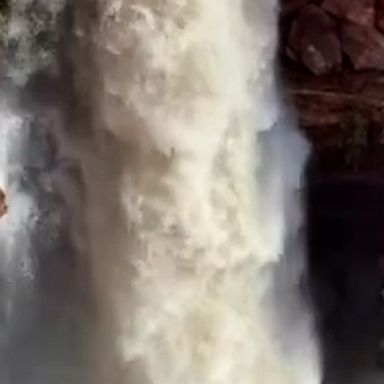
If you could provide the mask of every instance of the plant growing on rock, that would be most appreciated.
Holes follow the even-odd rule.
[[[347,113],[345,118],[342,123],[341,130],[341,136],[339,145],[343,152],[345,164],[349,167],[356,171],[360,166],[363,154],[367,149],[369,145],[369,133],[371,121],[369,113],[360,107],[356,107]]]

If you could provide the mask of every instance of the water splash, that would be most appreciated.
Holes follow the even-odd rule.
[[[1,270],[1,318],[0,383],[26,382],[37,383],[148,384],[251,384],[319,384],[317,349],[312,339],[311,318],[297,291],[297,284],[305,267],[298,237],[301,220],[298,195],[301,185],[301,170],[307,151],[305,143],[293,130],[278,96],[274,67],[276,43],[276,2],[268,0],[124,0],[80,0],[66,4],[60,0],[13,0],[8,39],[10,58],[1,93],[0,122],[3,150],[0,154],[0,181],[8,196],[9,214],[0,222]],[[63,308],[74,305],[55,291],[48,300],[40,285],[52,273],[55,283],[69,289],[63,280],[73,277],[67,270],[73,253],[91,269],[95,302],[86,320],[88,377],[70,365],[67,359],[72,350],[62,345],[68,334],[61,329],[78,325]],[[61,156],[77,161],[84,177],[87,237],[82,230],[82,201],[54,157],[44,154],[44,147],[36,137],[43,131],[55,135]],[[58,189],[72,218],[72,240],[79,249],[64,246],[66,257],[61,257],[59,234],[62,218],[46,212],[61,212],[57,204],[48,205]],[[43,254],[52,256],[50,273],[43,275]],[[20,331],[37,340],[24,347],[25,335],[17,338]],[[73,18],[62,35],[60,27],[64,17]],[[52,97],[51,88],[66,94]],[[73,63],[61,61],[68,53]],[[51,325],[54,315],[61,321]]]
[[[58,163],[54,146],[48,142],[61,128],[64,121],[59,104],[57,81],[60,67],[56,48],[60,37],[59,20],[65,1],[15,0],[10,3],[10,15],[6,45],[7,57],[6,70],[1,73],[0,108],[0,185],[7,194],[8,213],[0,221],[0,320],[1,324],[0,339],[0,380],[1,384],[22,383],[83,383],[76,365],[76,352],[73,348],[76,322],[73,315],[75,305],[69,285],[76,285],[70,273],[73,251],[65,238],[65,210],[56,181]]]
[[[300,187],[301,169],[306,152],[305,144],[290,128],[277,97],[274,64],[276,40],[276,3],[269,0],[248,1],[231,0],[99,1],[79,1],[75,7],[76,48],[74,57],[76,92],[78,98],[77,127],[71,135],[75,154],[82,165],[86,182],[90,254],[100,318],[96,355],[98,370],[95,382],[188,384],[197,383],[315,383],[319,382],[317,353],[312,340],[310,321],[297,295],[296,287],[304,262],[294,254],[302,251],[294,246],[300,218],[295,197]],[[275,291],[304,313],[301,319],[288,305],[276,310]],[[273,274],[284,278],[277,284]],[[296,341],[286,334],[291,332],[297,336]],[[291,265],[288,260],[288,252],[294,257]]]

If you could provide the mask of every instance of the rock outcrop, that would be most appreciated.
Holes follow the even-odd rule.
[[[295,60],[299,60],[312,72],[317,75],[321,75],[339,67],[342,61],[342,53],[339,39],[337,34],[336,23],[320,8],[311,4],[302,9],[297,19],[293,22],[288,41],[292,56]]]
[[[315,75],[322,75],[337,72],[347,68],[352,68],[357,71],[371,70],[384,71],[384,0],[281,0],[281,16],[283,29],[282,44],[282,51],[284,55],[297,64],[305,68]]]
[[[350,60],[355,70],[365,70],[369,69],[384,70],[384,36],[376,29],[353,23],[346,23],[342,25],[341,32],[341,38],[340,38],[344,53]]]
[[[322,9],[337,18],[344,21],[349,21],[361,25],[370,27],[374,24],[375,16],[375,4],[374,0],[325,0],[321,5]]]

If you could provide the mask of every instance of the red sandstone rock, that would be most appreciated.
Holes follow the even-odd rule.
[[[368,26],[372,26],[374,24],[375,16],[375,0],[324,0],[322,4],[322,8],[329,13],[336,17],[344,20],[348,20],[355,23]]]
[[[304,28],[300,19],[293,21],[291,28],[288,38],[288,44],[289,46],[296,54],[300,52],[300,48],[301,42],[303,36],[302,33]]]
[[[299,62],[299,58],[297,57],[296,53],[291,47],[287,46],[286,45],[285,53],[288,58],[294,62]]]
[[[304,6],[305,6],[308,1],[309,0],[281,0],[281,11],[283,14],[284,15],[293,13],[299,10]]]
[[[317,75],[324,74],[341,65],[342,57],[340,43],[337,34],[335,22],[318,6],[312,4],[303,8],[299,16],[292,26],[289,38],[289,45],[296,53],[306,67],[313,73]]]
[[[384,0],[376,0],[376,26],[382,31],[380,32],[384,32]]]
[[[367,28],[363,26],[351,23],[347,23],[342,26],[341,35],[342,48],[351,61],[354,69],[359,70],[373,69],[378,70],[384,70],[384,36],[375,29],[373,28]]]

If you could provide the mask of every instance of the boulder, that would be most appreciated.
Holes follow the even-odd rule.
[[[305,6],[293,24],[290,32],[288,44],[300,59],[303,64],[315,75],[322,75],[340,66],[342,61],[342,53],[335,23],[321,8],[313,4]]]
[[[324,0],[321,6],[326,11],[336,17],[343,20],[347,20],[357,24],[369,26],[373,26],[375,21],[375,0]]]
[[[384,70],[384,36],[375,29],[373,28],[367,28],[361,25],[350,23],[344,23],[341,29],[341,35],[342,49],[349,58],[355,70],[366,70],[370,69],[375,70]]]

